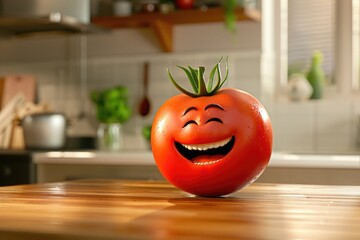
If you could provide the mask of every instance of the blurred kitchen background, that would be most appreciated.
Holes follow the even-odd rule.
[[[187,23],[172,24],[172,28],[170,41],[164,40],[158,32],[159,28],[121,23],[120,19],[142,14],[157,16],[187,10],[179,9],[175,1],[139,0],[126,2],[131,4],[131,12],[116,8],[117,4],[128,0],[90,0],[64,1],[39,0],[25,1],[1,0],[0,5],[0,77],[22,76],[26,79],[34,78],[36,84],[34,102],[47,104],[53,110],[64,113],[72,121],[67,133],[71,137],[96,137],[98,122],[95,115],[95,107],[89,96],[91,91],[114,87],[119,85],[127,87],[129,92],[129,102],[132,112],[131,118],[123,124],[124,146],[121,151],[150,149],[143,135],[143,128],[151,123],[157,108],[170,97],[178,93],[167,78],[166,67],[170,68],[175,78],[186,81],[183,72],[177,69],[176,65],[204,66],[210,68],[223,56],[229,56],[230,77],[227,86],[246,90],[261,100],[270,114],[274,129],[274,152],[316,153],[355,153],[360,149],[359,48],[359,0],[308,0],[236,1],[237,7],[241,9],[242,19],[236,22],[234,31],[230,31],[222,20],[191,21]],[[322,67],[326,77],[322,98],[311,100],[302,87],[299,91],[304,91],[304,97],[293,98],[294,93],[288,83],[292,73],[308,73],[314,51],[320,51],[323,57]],[[17,34],[15,25],[12,32],[7,29],[7,24],[12,23],[11,18],[43,17],[59,10],[63,16],[70,16],[76,19],[75,27],[60,26],[41,34],[25,30]],[[140,116],[138,108],[144,92],[144,62],[149,63],[148,76],[149,90],[148,94],[151,104],[151,112],[146,116]],[[201,12],[224,7],[224,0],[196,0],[191,8]],[[32,23],[28,18],[26,23],[17,23],[31,29]],[[167,8],[160,8],[164,3]],[[146,7],[155,6],[154,10]],[[160,29],[170,26],[164,25]]]

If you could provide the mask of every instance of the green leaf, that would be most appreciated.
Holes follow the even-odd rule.
[[[194,80],[195,78],[196,80],[198,79],[198,70],[195,69],[190,66],[188,66],[189,69]],[[196,89],[195,91],[196,93],[199,86],[197,85],[197,81],[196,81],[195,80],[196,85]]]
[[[224,7],[225,9],[225,25],[227,29],[231,32],[236,32],[236,16],[234,12],[236,7],[237,1],[235,0],[226,0],[225,3]]]
[[[128,120],[131,116],[131,110],[128,104],[128,91],[126,87],[118,86],[113,88],[97,91],[93,91],[90,96],[92,100],[96,106],[96,114],[97,118],[100,122],[107,123],[122,123]]]
[[[171,81],[178,90],[183,93],[189,96],[194,97],[198,97],[197,95],[186,90],[179,85],[172,76],[168,68],[167,71],[169,77]]]
[[[207,89],[208,92],[211,92],[213,88],[214,75],[215,75],[217,69],[215,65],[210,73]]]
[[[197,91],[197,83],[196,78],[193,78],[193,77],[189,70],[181,66],[176,66],[182,69],[186,74],[190,82],[192,87],[195,92]]]
[[[226,58],[226,63],[225,64],[226,68],[225,66],[226,70],[224,71],[226,71],[224,79],[220,85],[219,88],[220,89],[227,80],[229,71],[228,66],[228,58]]]
[[[217,72],[218,73],[217,76],[217,81],[215,86],[210,93],[212,95],[216,93],[220,88],[221,79],[220,66],[219,68],[220,64],[219,62],[215,67],[216,70],[215,73]]]

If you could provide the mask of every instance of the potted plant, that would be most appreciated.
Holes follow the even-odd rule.
[[[224,10],[225,12],[224,17],[225,25],[228,30],[232,32],[235,32],[236,28],[236,20],[237,22],[236,16],[234,12],[237,5],[237,1],[235,0],[226,0],[224,4]]]
[[[100,124],[98,129],[97,136],[98,148],[102,150],[117,150],[121,149],[122,145],[122,124],[126,122],[131,116],[131,109],[128,104],[128,89],[123,86],[117,86],[115,87],[98,91],[92,91],[90,94],[91,101],[95,104],[96,108],[96,117]]]

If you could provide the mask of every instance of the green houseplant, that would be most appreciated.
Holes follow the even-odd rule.
[[[122,146],[122,124],[129,120],[131,116],[131,109],[128,104],[128,88],[121,86],[117,86],[112,88],[92,91],[90,94],[91,101],[95,104],[96,108],[96,117],[100,124],[97,133],[98,148],[102,150],[119,150]]]
[[[237,5],[237,1],[235,0],[226,0],[224,4],[224,8],[225,14],[224,16],[225,20],[225,25],[228,30],[232,32],[235,32],[236,26],[236,16],[234,12]]]

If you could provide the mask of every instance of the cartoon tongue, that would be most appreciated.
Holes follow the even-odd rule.
[[[217,154],[219,155],[200,155],[193,158],[192,161],[194,163],[204,163],[213,162],[221,159],[224,155],[223,155]]]

